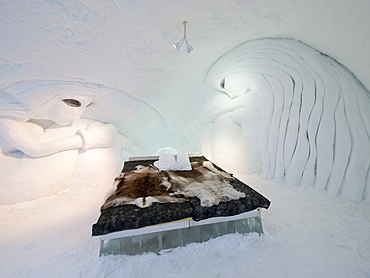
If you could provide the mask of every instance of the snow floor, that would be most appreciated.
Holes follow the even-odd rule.
[[[151,253],[135,256],[111,256],[99,257],[99,238],[91,237],[91,226],[99,218],[99,208],[112,185],[103,184],[65,190],[51,197],[9,206],[0,206],[0,277],[118,277],[142,278],[151,277],[262,277],[370,277],[370,203],[353,202],[311,189],[287,186],[260,179],[256,176],[237,177],[250,185],[273,202],[269,209],[261,211],[265,234],[261,236],[254,234],[243,235],[235,234],[219,237],[204,243],[195,243],[158,255]]]

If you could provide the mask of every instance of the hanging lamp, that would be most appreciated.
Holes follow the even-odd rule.
[[[178,50],[179,51],[181,47],[184,43],[184,41],[187,48],[187,52],[190,53],[195,49],[188,43],[186,35],[186,27],[187,21],[184,21],[182,22],[184,26],[184,34],[181,40],[178,42],[174,44],[173,43],[174,48]]]

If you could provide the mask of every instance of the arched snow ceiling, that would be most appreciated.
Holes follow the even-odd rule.
[[[321,51],[330,55],[351,70],[366,87],[370,88],[370,41],[369,16],[370,2],[366,0],[313,1],[291,0],[279,1],[265,0],[195,1],[148,0],[140,1],[96,1],[57,0],[21,1],[4,0],[0,6],[0,82],[3,87],[22,80],[42,79],[47,80],[79,80],[108,86],[125,91],[151,104],[166,117],[170,116],[175,120],[177,115],[181,116],[186,109],[184,104],[193,97],[197,97],[198,89],[212,63],[223,54],[243,42],[258,38],[269,37],[286,37],[300,40]],[[188,39],[195,49],[194,53],[188,54],[183,50],[177,52],[171,45],[182,37],[182,20],[188,20]]]

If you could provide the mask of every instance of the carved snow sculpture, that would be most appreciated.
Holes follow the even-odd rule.
[[[140,153],[140,142],[137,137],[140,129],[132,123],[150,119],[149,124],[143,123],[144,127],[155,124],[155,120],[161,121],[161,116],[153,108],[123,92],[97,85],[78,82],[46,81],[28,81],[15,84],[4,89],[0,95],[0,174],[1,178],[0,191],[0,204],[11,204],[35,199],[53,194],[64,188],[95,184],[106,181],[111,182],[122,167],[122,162],[128,155]],[[141,114],[136,116],[134,108]],[[154,138],[151,145],[155,145]]]
[[[222,165],[221,161],[233,160],[238,162],[246,173],[262,173],[266,178],[278,181],[283,181],[292,186],[309,186],[354,200],[363,200],[370,201],[370,178],[369,174],[370,156],[370,93],[353,74],[344,66],[328,56],[301,42],[289,39],[260,39],[244,43],[223,56],[209,70],[206,80],[206,84],[216,90],[227,94],[216,95],[208,104],[209,111],[197,117],[198,125],[203,126],[202,137],[213,137],[212,146],[203,143],[202,148],[211,153],[215,162]],[[209,126],[213,126],[212,132]]]

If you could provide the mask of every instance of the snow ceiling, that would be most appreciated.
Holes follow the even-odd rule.
[[[164,116],[181,117],[187,108],[184,104],[199,93],[198,86],[204,82],[205,75],[212,64],[222,55],[243,42],[253,39],[268,37],[285,37],[300,40],[324,53],[329,55],[348,67],[369,89],[370,85],[370,37],[369,20],[370,2],[365,0],[314,1],[296,0],[273,1],[269,0],[230,0],[226,1],[208,0],[197,1],[193,0],[144,0],[140,1],[118,0],[72,0],[60,1],[56,0],[20,1],[2,0],[0,7],[0,83],[6,85],[23,80],[39,79],[44,80],[81,80],[91,83],[101,84],[125,91],[147,102],[159,110]],[[183,27],[182,20],[188,20],[188,40],[196,50],[188,55],[184,50],[177,52],[172,45],[182,37]]]
[[[65,82],[68,86],[87,84],[83,89],[96,96],[111,96],[100,100],[105,106],[104,110],[91,106],[84,115],[90,120],[74,124],[72,134],[93,134],[91,141],[96,146],[108,147],[123,157],[126,149],[127,154],[156,154],[151,151],[135,150],[127,139],[139,144],[155,135],[160,141],[158,147],[173,147],[177,151],[188,152],[200,150],[219,165],[234,173],[263,174],[270,179],[296,185],[312,186],[356,200],[370,200],[369,155],[369,140],[370,36],[370,3],[366,0],[315,1],[289,0],[172,1],[168,0],[148,1],[56,1],[26,1],[2,1],[0,8],[0,85],[16,94],[27,90],[28,82],[12,87],[13,83],[36,80]],[[111,123],[119,130],[115,146],[98,144],[99,131],[81,133],[82,126],[88,130],[92,121]],[[64,174],[69,183],[76,184],[87,175],[94,181],[89,172],[78,173],[77,169],[85,169],[93,155],[75,153],[72,159],[78,161]],[[182,48],[177,52],[172,45],[182,39],[184,20],[188,21],[186,38],[195,49],[190,55]],[[111,126],[98,126],[94,123],[95,128],[110,130],[106,142],[114,137]],[[140,115],[140,123],[147,119],[145,126],[139,126],[129,117]],[[120,101],[126,106],[124,114],[120,114]],[[50,190],[40,186],[40,197]],[[60,185],[51,191],[56,192],[65,185],[63,180]],[[160,127],[161,117],[166,121],[166,128]],[[37,85],[28,94],[41,91]],[[252,71],[248,67],[251,63],[257,68]],[[5,139],[12,137],[8,129]],[[116,158],[106,165],[115,165]],[[318,92],[313,98],[309,91]],[[156,127],[149,122],[155,118]],[[70,180],[70,176],[77,174],[77,178]],[[41,106],[30,106],[35,111]],[[101,171],[94,176],[102,177]],[[325,111],[316,115],[316,110]],[[5,128],[7,121],[0,123]],[[237,74],[225,78],[230,73]]]

